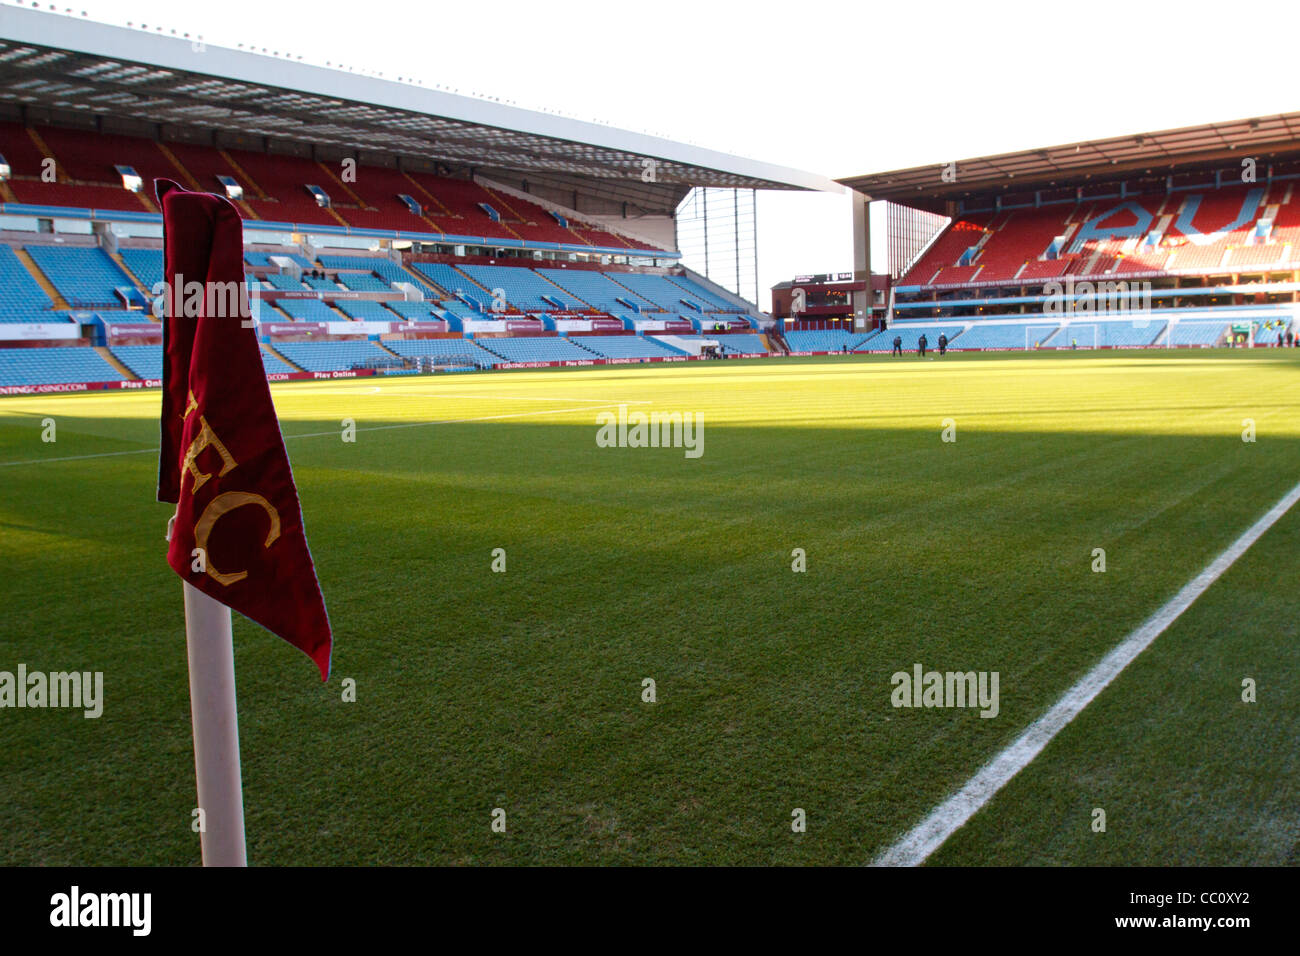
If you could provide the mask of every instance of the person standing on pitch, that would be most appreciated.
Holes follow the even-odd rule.
[[[925,357],[926,350],[928,343],[927,338],[923,332],[918,339],[918,357]]]
[[[893,340],[893,348],[892,355],[902,356],[902,340],[901,335],[896,335]]]
[[[938,337],[937,343],[940,356],[945,355],[948,341],[946,333],[941,332]]]

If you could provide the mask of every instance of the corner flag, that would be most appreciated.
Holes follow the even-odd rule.
[[[273,405],[244,285],[242,222],[234,206],[224,197],[187,191],[170,180],[156,180],[156,192],[163,215],[165,300],[163,389],[158,500],[177,503],[167,562],[189,585],[269,629],[313,658],[324,680],[328,679],[332,646],[330,625],[304,532],[298,496]]]

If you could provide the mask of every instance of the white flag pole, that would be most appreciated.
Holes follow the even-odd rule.
[[[203,866],[243,867],[247,865],[244,827],[231,616],[230,608],[183,581],[198,804],[204,824],[201,840]]]

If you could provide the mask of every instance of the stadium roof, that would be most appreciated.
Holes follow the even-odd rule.
[[[128,118],[149,123],[211,129],[335,147],[410,156],[438,162],[523,173],[561,174],[568,179],[610,186],[627,195],[681,195],[690,186],[840,191],[831,179],[661,138],[405,82],[304,63],[290,58],[205,45],[182,35],[112,25],[7,5],[0,8],[0,104]],[[653,181],[645,182],[646,159],[654,160]]]
[[[921,208],[934,208],[944,202],[982,193],[1073,185],[1096,179],[1108,179],[1127,173],[1160,173],[1230,161],[1236,166],[1248,155],[1258,161],[1283,155],[1300,156],[1300,113],[1288,113],[1027,150],[957,161],[953,182],[944,181],[943,174],[948,162],[846,178],[837,181],[875,199],[884,199]]]

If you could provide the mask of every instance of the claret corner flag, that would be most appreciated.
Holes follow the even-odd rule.
[[[330,624],[306,540],[297,492],[271,397],[244,281],[242,222],[236,209],[225,197],[186,190],[173,181],[159,179],[155,186],[164,226],[163,385],[158,500],[177,504],[167,562],[191,586],[267,628],[307,654],[328,680],[332,647]]]

